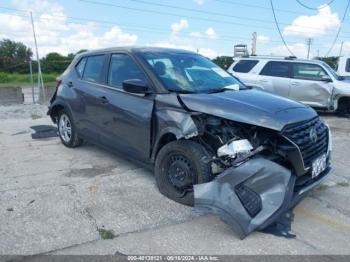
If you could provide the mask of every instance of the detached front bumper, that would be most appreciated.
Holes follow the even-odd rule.
[[[242,239],[255,230],[262,230],[275,221],[279,216],[293,207],[311,190],[329,176],[331,168],[329,167],[317,177],[308,181],[301,186],[296,186],[297,178],[290,170],[276,163],[261,157],[256,157],[238,166],[228,169],[218,176],[211,182],[200,184],[194,186],[195,211],[202,213],[213,213],[219,215],[238,235]]]

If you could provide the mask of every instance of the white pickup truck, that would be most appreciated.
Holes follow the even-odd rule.
[[[350,56],[343,56],[339,57],[338,65],[338,69],[337,72],[340,76],[344,76],[345,77],[350,78]]]

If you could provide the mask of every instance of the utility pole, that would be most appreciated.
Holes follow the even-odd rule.
[[[32,61],[30,57],[28,61],[29,61],[29,62],[30,78],[32,90],[32,96],[33,104],[35,104],[35,100],[34,87],[33,71],[32,68]]]
[[[313,42],[313,39],[311,38],[307,38],[306,41],[307,47],[308,45],[307,59],[309,59],[311,46]]]
[[[43,94],[43,101],[46,101],[46,94],[43,81],[41,68],[38,49],[36,38],[34,23],[33,19],[32,12],[30,12],[31,21],[33,34],[36,51],[36,54],[38,66],[38,85],[39,91],[41,87],[42,88]]]
[[[342,41],[341,44],[340,48],[339,57],[342,55],[342,52],[344,41]]]
[[[306,42],[307,48],[307,59],[309,59],[310,55],[310,51],[312,42],[312,38],[307,38],[305,42]]]
[[[252,42],[251,51],[251,55],[254,56],[256,55],[256,48],[257,38],[257,34],[255,31],[252,35]]]

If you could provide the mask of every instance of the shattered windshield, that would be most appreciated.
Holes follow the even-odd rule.
[[[208,59],[200,55],[188,53],[151,52],[141,53],[143,57],[152,68],[159,79],[167,89],[167,90],[182,93],[209,93],[222,92],[226,90],[233,90],[237,91],[245,88],[244,84],[219,67]]]

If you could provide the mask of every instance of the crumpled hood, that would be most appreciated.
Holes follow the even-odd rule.
[[[263,91],[255,90],[243,90],[239,91],[228,91],[219,93],[207,94],[181,94],[179,95],[185,106],[191,110],[204,113],[234,121],[260,126],[279,131],[282,130],[285,125],[310,119],[318,115],[312,108],[311,108],[300,103],[275,95]]]

